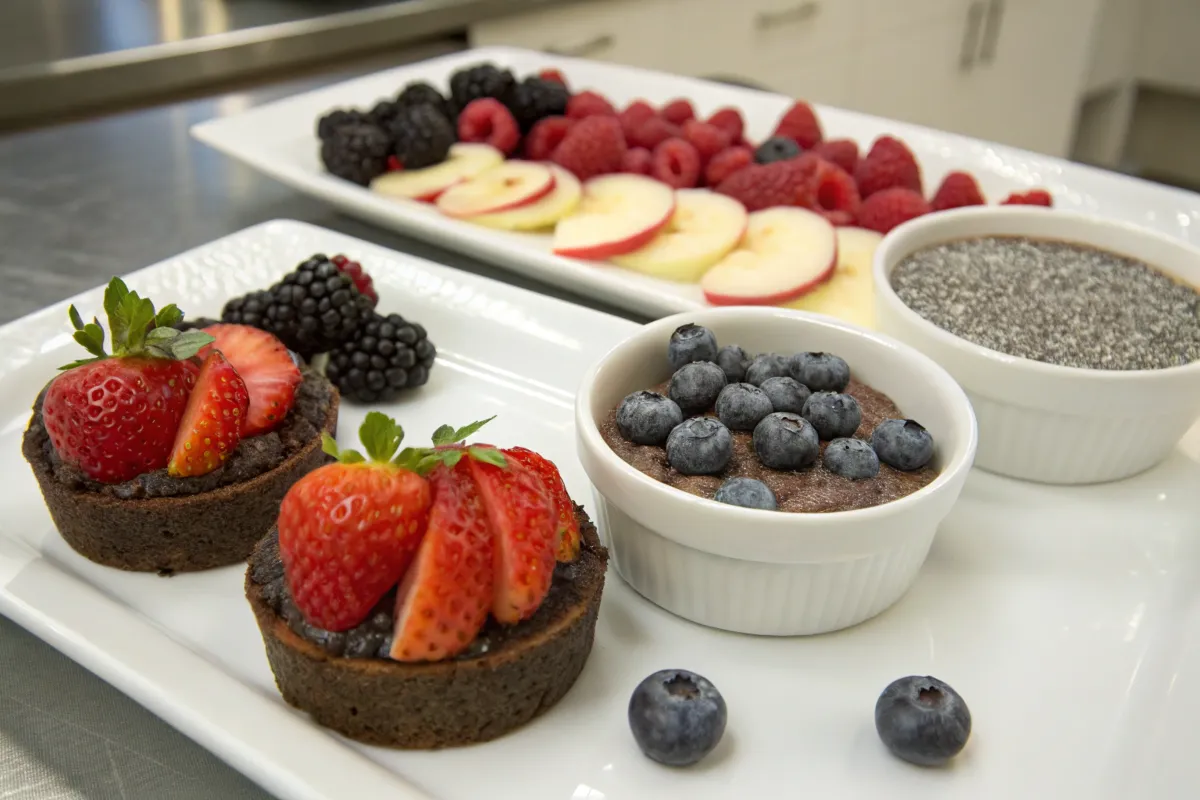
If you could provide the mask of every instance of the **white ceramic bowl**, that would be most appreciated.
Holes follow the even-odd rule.
[[[1063,240],[1098,247],[1143,261],[1193,285],[1200,285],[1200,249],[1173,238],[1127,224],[1066,212],[1017,207],[980,207],[927,215],[896,228],[881,242],[874,259],[877,329],[917,348],[945,367],[968,393],[979,422],[979,446],[975,464],[987,470],[1016,478],[1055,484],[1083,484],[1117,480],[1144,471],[1163,460],[1195,420],[1200,409],[1200,362],[1160,370],[1114,371],[1064,367],[1007,355],[973,344],[934,325],[906,307],[891,287],[890,274],[895,266],[914,251],[951,240],[985,235],[1012,235]]]
[[[594,486],[598,519],[619,574],[643,596],[673,613],[702,624],[736,632],[775,635],[815,634],[848,627],[878,614],[896,602],[911,585],[925,559],[938,526],[958,498],[973,459],[977,440],[974,416],[965,394],[941,367],[913,349],[875,333],[827,317],[773,308],[726,308],[677,315],[654,322],[615,347],[585,377],[575,400],[579,457]],[[935,440],[934,464],[941,472],[931,484],[908,496],[880,506],[846,512],[801,514],[744,509],[690,495],[646,476],[615,455],[597,428],[625,396],[668,379],[667,344],[674,329],[688,322],[712,329],[720,344],[739,344],[751,352],[827,351],[844,357],[856,378],[889,395],[904,414],[926,426]]]

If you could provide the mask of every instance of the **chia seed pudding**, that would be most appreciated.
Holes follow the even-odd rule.
[[[1082,244],[1020,237],[990,236],[959,240],[924,248],[904,258],[892,271],[890,282],[901,301],[924,319],[953,334],[982,347],[1015,356],[1061,366],[1107,370],[1144,370],[1176,367],[1200,360],[1200,296],[1196,289],[1139,260]]]

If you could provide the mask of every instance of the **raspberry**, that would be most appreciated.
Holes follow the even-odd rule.
[[[776,206],[811,205],[811,162],[805,165],[803,158],[766,164],[752,164],[736,171],[717,186],[717,191],[740,201],[750,212]]]
[[[782,117],[776,127],[773,136],[785,136],[794,140],[805,150],[812,148],[823,139],[821,127],[814,111],[810,105],[798,100]]]
[[[696,148],[685,139],[673,138],[665,141],[656,147],[653,153],[652,176],[673,188],[679,189],[696,187],[701,169],[701,157]]]
[[[1035,189],[1025,193],[1013,193],[1000,204],[1003,205],[1024,205],[1052,207],[1053,203],[1051,195],[1045,190],[1041,189]]]
[[[907,188],[919,194],[923,193],[920,168],[913,154],[903,142],[890,136],[882,136],[875,141],[867,155],[858,165],[855,172],[855,177],[861,197],[866,199],[876,192],[893,187]]]
[[[850,175],[854,175],[859,159],[859,150],[856,142],[849,139],[837,139],[820,142],[813,147],[811,152],[839,166]]]
[[[933,211],[939,211],[968,206],[985,205],[986,201],[974,177],[967,172],[955,171],[946,175],[936,192],[930,204]]]
[[[635,131],[648,120],[658,115],[650,104],[643,100],[636,100],[624,109],[619,115],[627,141],[632,145]]]
[[[537,77],[544,81],[557,83],[565,87],[568,86],[565,77],[559,69],[548,68],[539,72]]]
[[[652,172],[653,157],[650,151],[644,148],[635,147],[625,151],[620,171],[624,173],[629,173],[649,176]]]
[[[682,130],[683,136],[697,151],[702,163],[706,164],[712,157],[729,147],[731,143],[731,138],[727,132],[710,124],[696,120],[689,120],[683,124]]]
[[[571,97],[567,105],[566,116],[571,119],[582,119],[587,117],[601,115],[605,116],[616,115],[616,111],[609,101],[599,94],[592,91],[584,91]]]
[[[458,139],[464,142],[482,142],[495,147],[507,155],[513,153],[520,142],[520,130],[511,112],[500,101],[493,98],[482,98],[472,101],[463,109],[458,119]]]
[[[706,183],[710,186],[717,186],[725,179],[739,170],[753,163],[753,151],[747,146],[732,146],[714,156],[708,163],[705,172]]]
[[[643,147],[652,150],[667,139],[680,137],[682,133],[679,127],[658,116],[654,116],[635,128],[629,140],[629,145]]]
[[[918,192],[902,187],[891,187],[874,193],[863,202],[858,217],[858,225],[885,234],[901,224],[930,212],[930,206]]]
[[[814,209],[825,216],[834,225],[850,225],[856,220],[861,205],[861,201],[856,184],[850,174],[834,163],[822,159],[818,165],[813,180]]]
[[[552,116],[543,119],[535,124],[525,139],[524,150],[525,157],[530,160],[541,161],[550,159],[554,151],[563,140],[575,122],[564,117]]]
[[[730,137],[731,141],[736,142],[740,141],[744,133],[744,121],[740,112],[735,108],[728,107],[720,109],[712,114],[706,122],[725,131]]]
[[[624,135],[619,122],[615,116],[591,116],[576,122],[553,153],[552,160],[575,175],[581,180],[608,173],[617,172],[621,168],[626,150]]]
[[[685,99],[680,98],[671,101],[661,109],[661,116],[669,122],[676,125],[681,125],[687,121],[695,118],[695,112],[693,107],[689,101]]]

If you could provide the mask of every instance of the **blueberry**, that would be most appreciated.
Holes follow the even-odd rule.
[[[679,407],[685,415],[705,411],[713,407],[719,394],[726,384],[725,373],[713,362],[696,362],[687,364],[675,372],[668,385],[668,395]]]
[[[683,415],[678,405],[672,400],[660,394],[648,391],[637,391],[625,397],[618,409],[616,416],[617,426],[622,436],[633,443],[645,445],[661,445],[666,439],[671,430],[682,421]]]
[[[780,377],[789,375],[788,357],[775,353],[757,355],[752,361],[746,372],[745,381],[758,386],[767,379],[773,377]]]
[[[811,394],[809,388],[790,377],[782,376],[765,379],[760,386],[761,390],[767,395],[771,402],[773,410],[777,412],[789,412],[798,414],[802,413],[804,405]]]
[[[726,480],[718,489],[713,498],[718,502],[749,508],[768,510],[777,510],[777,500],[772,490],[764,482],[751,478],[737,477]]]
[[[755,429],[753,435],[753,445],[760,462],[769,468],[783,470],[795,470],[814,464],[819,453],[819,439],[816,431],[808,421],[798,415],[786,412],[775,412],[764,418]]]
[[[628,713],[630,728],[641,751],[650,759],[669,766],[687,766],[697,763],[712,751],[722,738],[727,723],[727,707],[719,691],[706,678],[684,670],[662,670],[649,676],[638,685],[630,698]]]
[[[886,687],[875,705],[875,722],[878,735],[893,754],[906,761],[921,766],[941,766],[960,752],[967,742],[971,731],[971,716],[967,706],[959,694],[947,684],[933,677],[910,676],[896,680]]]
[[[793,356],[790,361],[790,372],[791,376],[814,392],[842,392],[850,381],[850,370],[848,364],[838,356],[826,353],[818,352],[814,353],[800,353]]]
[[[754,157],[757,163],[763,164],[790,159],[801,155],[802,149],[796,141],[788,137],[778,136],[766,140],[756,149]]]
[[[669,464],[682,474],[714,474],[725,468],[732,456],[732,437],[728,429],[714,417],[694,417],[683,422],[672,430],[666,441],[666,453]]]
[[[715,361],[717,357],[717,344],[715,336],[709,329],[693,324],[686,324],[676,329],[669,340],[668,351],[668,359],[673,372],[687,364],[699,361]]]
[[[863,440],[852,438],[837,438],[830,442],[824,451],[823,462],[826,469],[835,474],[853,480],[861,480],[875,477],[879,473],[880,465],[879,459],[870,445]]]
[[[759,422],[773,410],[771,401],[766,393],[760,388],[748,383],[732,383],[723,388],[718,396],[716,403],[716,412],[719,419],[731,430],[752,431]]]
[[[727,379],[730,383],[742,381],[751,362],[749,355],[739,345],[726,345],[720,349],[717,355],[716,362],[726,374]]]
[[[850,395],[822,391],[814,394],[806,401],[802,414],[813,426],[822,440],[828,440],[852,436],[861,423],[862,415],[858,402]]]
[[[932,437],[924,427],[912,420],[889,419],[882,422],[876,427],[872,435],[871,443],[880,461],[902,471],[913,471],[925,466],[932,459],[934,446]]]

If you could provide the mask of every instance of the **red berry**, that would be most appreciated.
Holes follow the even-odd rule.
[[[650,175],[652,171],[653,157],[650,151],[644,148],[634,147],[625,151],[620,171],[626,173],[645,175]]]
[[[684,137],[698,152],[702,163],[706,164],[710,159],[730,146],[731,138],[728,133],[719,128],[707,123],[696,120],[689,120],[683,124],[682,132]]]
[[[563,140],[575,122],[561,116],[551,116],[542,119],[535,124],[526,137],[524,145],[525,157],[530,160],[539,161],[549,160],[554,151]]]
[[[748,147],[739,145],[730,147],[714,156],[708,163],[705,170],[705,177],[707,185],[716,186],[735,172],[754,163],[753,150]]]
[[[507,155],[515,151],[521,139],[520,130],[511,112],[498,99],[487,97],[473,100],[463,109],[458,118],[458,137],[461,142],[485,143],[495,147]]]
[[[861,201],[856,184],[850,174],[837,165],[822,159],[817,168],[814,178],[814,190],[815,210],[821,213],[834,225],[849,225],[854,223],[860,210]]]
[[[858,225],[885,234],[897,226],[914,218],[930,213],[931,209],[929,205],[919,193],[907,188],[893,187],[876,192],[863,201],[858,217]]]
[[[350,261],[345,255],[336,255],[331,259],[340,272],[349,276],[353,281],[358,291],[369,298],[372,308],[378,304],[378,294],[374,287],[372,278],[361,266],[358,262]]]
[[[568,118],[577,120],[597,115],[606,116],[616,116],[616,111],[609,101],[601,95],[592,91],[584,91],[571,97],[568,101],[566,112]]]
[[[620,113],[619,117],[628,143],[632,145],[636,130],[648,120],[658,116],[652,106],[644,100],[635,100]]]
[[[1035,189],[1025,193],[1013,193],[1000,204],[1003,205],[1026,205],[1052,207],[1053,203],[1051,195],[1045,190],[1041,189]]]
[[[565,87],[567,86],[567,82],[564,76],[560,70],[552,68],[542,69],[537,76],[544,81],[557,83]]]
[[[823,136],[821,127],[814,111],[810,105],[802,101],[797,101],[782,117],[776,127],[773,136],[782,136],[790,138],[797,142],[803,150],[809,150],[822,140]]]
[[[691,103],[687,99],[680,98],[671,101],[661,109],[661,116],[669,122],[679,126],[683,125],[687,121],[695,118],[695,112]]]
[[[854,175],[859,159],[859,150],[856,142],[849,139],[837,139],[819,142],[809,151],[839,166],[850,175]]]
[[[650,118],[634,129],[633,134],[628,140],[630,145],[641,147],[652,150],[667,139],[680,137],[682,133],[680,128],[658,116]]]
[[[955,208],[980,205],[984,205],[986,201],[974,177],[968,173],[960,171],[955,171],[946,175],[936,192],[930,203],[932,211],[941,211]]]
[[[696,187],[701,171],[701,158],[695,147],[684,139],[674,138],[665,141],[654,149],[651,176],[676,189]]]
[[[386,165],[387,171],[392,172],[403,170],[403,166],[398,157],[394,155],[389,155],[386,161]]]
[[[245,438],[267,432],[280,425],[293,406],[297,386],[302,382],[302,376],[291,355],[281,341],[271,334],[250,326],[231,324],[216,324],[203,330],[216,340],[199,353],[204,358],[211,349],[219,350],[234,368],[243,381],[249,396],[249,408],[243,419],[241,435]]]
[[[893,187],[907,188],[919,194],[923,193],[920,167],[912,153],[904,143],[894,137],[882,136],[875,141],[865,158],[861,160],[856,169],[855,176],[861,198],[867,199],[876,192]]]
[[[707,121],[710,125],[722,129],[729,135],[731,142],[739,143],[744,134],[744,121],[739,110],[731,107],[726,107],[718,110],[711,115]]]
[[[553,463],[541,455],[522,447],[514,447],[503,451],[506,456],[520,463],[540,478],[553,504],[557,523],[557,561],[568,562],[575,560],[579,553],[581,544],[579,526],[575,511],[575,506],[568,493],[559,471]]]
[[[623,162],[626,146],[620,123],[615,116],[593,116],[577,121],[551,156],[553,161],[574,174],[582,181],[595,176],[619,171]]]
[[[813,204],[812,179],[820,159],[797,158],[765,164],[752,164],[733,173],[717,186],[717,191],[739,200],[751,212],[771,207],[799,205],[810,208]]]
[[[236,449],[241,438],[240,429],[249,405],[249,398],[245,384],[228,360],[218,351],[213,350],[205,359],[190,395],[174,441],[168,468],[169,474],[176,477],[187,477],[207,474],[217,469]]]

